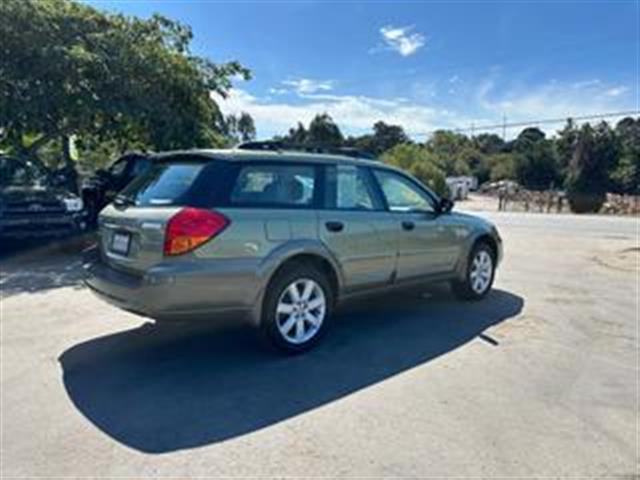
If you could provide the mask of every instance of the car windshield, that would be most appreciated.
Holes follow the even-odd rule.
[[[32,187],[46,186],[50,184],[48,173],[43,168],[32,162],[28,161],[22,161],[12,158],[4,157],[0,159],[0,186],[5,187],[23,187],[27,186]]]

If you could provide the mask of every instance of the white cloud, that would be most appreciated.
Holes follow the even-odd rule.
[[[452,112],[427,105],[409,103],[403,98],[383,99],[364,96],[320,94],[307,94],[299,96],[306,102],[267,101],[254,96],[244,90],[234,88],[226,100],[216,98],[225,114],[237,114],[244,111],[249,113],[255,120],[260,136],[265,137],[285,133],[299,122],[307,125],[316,114],[327,112],[346,134],[356,134],[369,132],[375,122],[382,120],[388,123],[401,125],[409,135],[423,134],[439,128],[452,128],[470,124],[470,119]]]
[[[414,27],[413,26],[395,27],[389,25],[381,28],[380,32],[387,48],[397,52],[404,57],[412,55],[425,45],[426,41],[425,37],[419,33],[411,33]]]
[[[500,77],[494,75],[490,78],[479,82],[478,86],[463,88],[445,103],[428,96],[417,96],[411,91],[410,99],[400,97],[378,98],[362,95],[345,95],[329,92],[330,88],[312,88],[310,94],[308,86],[286,91],[295,95],[267,97],[257,97],[242,89],[232,89],[227,100],[216,99],[225,114],[247,112],[254,118],[260,137],[268,138],[275,134],[283,134],[300,121],[307,126],[316,114],[328,112],[346,135],[369,133],[372,125],[379,120],[402,126],[406,132],[417,140],[424,140],[426,134],[438,129],[468,129],[475,124],[475,133],[482,132],[482,126],[501,124],[504,114],[509,122],[526,122],[554,118],[560,119],[597,113],[631,110],[635,107],[629,95],[624,95],[630,88],[599,82],[585,82],[577,88],[575,83],[551,81],[542,84],[513,86],[508,83],[498,81]],[[562,127],[562,123],[538,125],[550,135]],[[506,131],[508,138],[516,135],[523,127],[519,127]],[[494,129],[495,133],[502,134],[501,129]],[[280,93],[275,88],[268,93]]]
[[[316,80],[305,78],[301,78],[297,79],[292,79],[283,81],[282,84],[291,88],[299,94],[312,94],[321,91],[332,91],[334,84],[334,82],[330,80]]]
[[[599,79],[591,79],[589,80],[581,81],[573,83],[572,87],[576,89],[583,89],[585,88],[597,86],[601,84],[601,80]]]
[[[629,88],[625,86],[617,86],[619,87],[614,87],[609,89],[604,92],[605,95],[611,97],[617,97],[624,94],[625,93],[629,90]]]
[[[551,82],[533,86],[508,89],[500,88],[500,93],[496,93],[497,89],[494,80],[489,80],[481,83],[477,95],[477,99],[480,106],[489,111],[505,113],[515,118],[530,119],[538,119],[595,114],[625,108],[624,101],[617,101],[614,97],[620,96],[627,91],[627,87],[601,88],[601,82],[582,82],[577,84],[567,85],[557,82]]]
[[[511,88],[497,87],[495,80],[487,80],[481,83],[476,93],[475,102],[490,117],[499,119],[496,123],[500,123],[503,113],[507,118],[507,122],[526,122],[547,119],[559,119],[628,110],[633,110],[633,102],[623,96],[629,89],[623,86],[607,87],[605,83],[599,80],[592,80],[570,84],[555,81],[533,86]],[[552,133],[561,128],[563,124],[543,124],[538,126],[547,132]]]
[[[460,77],[456,74],[449,78],[449,82],[453,84],[458,82],[460,81]]]

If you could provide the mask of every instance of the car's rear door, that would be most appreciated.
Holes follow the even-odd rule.
[[[370,172],[364,167],[346,164],[324,166],[324,187],[325,196],[323,208],[318,211],[318,225],[320,238],[338,260],[343,271],[345,287],[349,291],[383,285],[391,281],[395,265],[397,250],[397,241],[392,220],[374,186]]]
[[[374,174],[390,213],[398,241],[397,277],[399,281],[448,272],[454,269],[460,250],[453,227],[438,214],[436,206],[436,197],[431,195],[411,178],[394,170],[375,168]]]

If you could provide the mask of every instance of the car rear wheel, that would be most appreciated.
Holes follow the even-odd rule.
[[[466,300],[478,300],[484,298],[491,289],[493,283],[495,271],[495,256],[493,251],[490,246],[485,243],[480,243],[474,247],[470,255],[464,280],[460,280],[452,282],[452,287],[455,294],[460,298]]]
[[[277,274],[267,290],[264,304],[262,326],[263,332],[271,344],[278,349],[290,353],[298,353],[308,350],[318,342],[326,330],[333,305],[333,294],[325,277],[313,267],[301,264]]]

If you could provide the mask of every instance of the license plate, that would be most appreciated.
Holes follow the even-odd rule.
[[[115,253],[123,255],[127,255],[129,251],[130,241],[130,235],[127,233],[121,233],[115,232],[112,238],[110,249]]]

